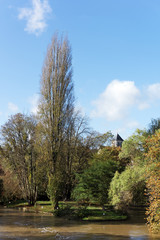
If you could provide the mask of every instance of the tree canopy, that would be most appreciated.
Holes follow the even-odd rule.
[[[36,120],[31,116],[29,117],[20,113],[11,116],[9,120],[2,126],[1,131],[2,138],[1,155],[2,159],[4,159],[6,165],[16,174],[23,196],[30,204],[34,204],[36,200],[37,196],[36,172],[36,154],[34,146],[35,142],[35,138]]]
[[[148,191],[147,191],[149,198],[149,206],[147,212],[147,216],[148,224],[150,231],[155,232],[156,232],[160,231],[160,131],[159,129],[156,133],[147,139],[146,144],[147,151],[145,155],[147,162],[147,170],[146,174],[147,180],[147,187]]]

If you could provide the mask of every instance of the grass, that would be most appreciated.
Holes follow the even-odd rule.
[[[49,213],[53,213],[53,207],[51,202],[49,201],[37,201],[35,205],[34,206],[30,206],[29,207],[28,202],[21,200],[23,201],[20,201],[10,202],[5,205],[9,208],[17,208],[25,210],[30,212],[34,212]]]
[[[99,211],[90,212],[89,216],[87,217],[85,217],[81,220],[88,221],[113,221],[126,220],[127,218],[127,216],[120,213],[121,212],[110,211],[99,210]]]
[[[77,205],[77,203],[72,201],[64,202],[63,201],[59,202],[59,209],[55,210],[53,208],[51,201],[37,201],[35,205],[36,206],[29,206],[27,202],[21,201],[16,201],[18,202],[8,203],[6,206],[10,208],[20,208],[26,211],[52,214],[58,217],[63,217],[69,219],[79,219],[85,221],[102,221],[117,220],[115,221],[123,220],[127,219],[127,216],[122,214],[121,212],[115,211],[108,206],[105,206],[105,209],[103,209],[99,206],[95,206],[93,205],[86,207],[81,205]]]

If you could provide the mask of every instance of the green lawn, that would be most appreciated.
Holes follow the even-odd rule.
[[[23,210],[33,212],[48,213],[52,214],[58,217],[64,217],[68,219],[78,219],[86,221],[98,221],[119,220],[123,220],[127,219],[127,216],[106,206],[104,210],[100,206],[96,206],[92,205],[87,207],[85,207],[81,205],[77,205],[77,203],[72,201],[68,202],[59,202],[59,209],[55,210],[54,210],[51,202],[49,201],[37,201],[35,205],[36,206],[29,206],[27,202],[22,201],[18,201],[18,202],[13,203],[9,203],[8,202],[7,207],[14,208],[22,208]]]

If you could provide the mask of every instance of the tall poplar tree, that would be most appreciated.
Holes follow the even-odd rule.
[[[42,127],[41,129],[44,133],[45,139],[43,139],[47,150],[48,161],[49,167],[49,181],[48,192],[52,201],[54,202],[54,207],[57,208],[58,206],[58,202],[61,197],[61,191],[63,188],[63,177],[65,170],[65,164],[62,152],[67,138],[67,130],[71,121],[73,115],[74,107],[73,83],[72,81],[72,59],[71,48],[67,38],[60,37],[56,34],[52,37],[52,41],[48,48],[47,52],[46,57],[42,71],[41,84],[41,95],[39,107],[39,114],[41,121]]]

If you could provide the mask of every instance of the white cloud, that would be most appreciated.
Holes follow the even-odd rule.
[[[18,109],[19,111],[18,106],[11,102],[9,102],[8,105],[8,109],[12,112],[14,113],[18,111]]]
[[[126,126],[127,128],[134,129],[139,127],[140,126],[139,122],[135,121],[131,121],[127,123]]]
[[[144,101],[145,102],[139,102],[138,108],[140,109],[138,110],[143,110],[149,108],[150,106],[150,104]]]
[[[46,21],[46,15],[52,11],[50,6],[48,0],[32,0],[32,8],[20,8],[18,17],[21,21],[21,19],[26,19],[27,22],[26,27],[27,28],[23,29],[29,33],[32,33],[38,35],[44,31],[47,26]]]
[[[38,106],[39,96],[38,94],[34,94],[33,96],[29,98],[28,102],[30,103],[31,107],[30,109],[31,113],[36,114],[38,110]]]
[[[154,83],[156,84],[149,85],[147,89],[147,93],[150,99],[155,100],[156,99],[160,99],[160,83]]]
[[[127,81],[113,80],[106,88],[104,92],[100,95],[98,99],[93,102],[94,106],[95,104],[95,110],[91,113],[92,117],[104,117],[108,120],[110,121],[124,119],[127,115],[129,109],[136,104],[138,104],[140,93],[139,89],[136,87],[133,81]]]

